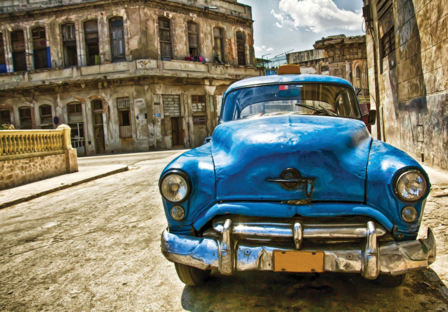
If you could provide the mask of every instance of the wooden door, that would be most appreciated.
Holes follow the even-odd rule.
[[[96,153],[104,153],[105,151],[105,143],[103,123],[103,108],[102,101],[98,100],[94,100],[93,102],[92,100],[92,106],[93,122],[94,134]]]
[[[179,126],[180,118],[171,118],[172,132],[172,138],[173,146],[181,145],[181,130]]]
[[[117,19],[110,22],[111,30],[111,46],[112,60],[115,61],[120,61],[125,60],[125,48],[124,37],[123,20],[121,19]]]

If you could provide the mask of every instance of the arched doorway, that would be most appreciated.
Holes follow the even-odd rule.
[[[105,141],[103,121],[103,100],[92,100],[91,103],[92,115],[93,127],[93,131],[95,143],[95,149],[97,154],[101,153],[105,153]]]

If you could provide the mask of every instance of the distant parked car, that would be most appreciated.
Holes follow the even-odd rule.
[[[212,137],[210,136],[208,137],[206,137],[203,144],[205,144],[209,143],[212,139]]]
[[[195,286],[203,284],[214,268],[225,274],[251,270],[285,272],[332,272],[359,273],[366,278],[387,286],[400,286],[408,271],[423,269],[435,261],[436,247],[433,232],[428,228],[427,239],[417,239],[427,196],[430,190],[430,182],[424,169],[407,154],[385,143],[372,138],[362,120],[361,110],[352,85],[345,80],[336,77],[298,74],[297,67],[279,68],[279,75],[251,78],[234,83],[225,93],[219,125],[215,129],[211,143],[186,152],[168,165],[162,173],[159,184],[169,226],[162,235],[162,251],[166,258],[174,263],[179,277],[185,284]],[[370,111],[368,124],[375,124],[376,112]],[[297,74],[281,75],[295,70]]]

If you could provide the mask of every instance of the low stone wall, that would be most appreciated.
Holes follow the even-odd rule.
[[[29,130],[7,131],[0,131],[0,190],[64,174],[78,171],[77,157],[76,150],[71,147],[70,138],[70,128],[65,125],[61,125],[55,130]]]

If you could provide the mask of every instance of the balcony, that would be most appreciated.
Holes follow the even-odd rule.
[[[142,59],[133,61],[82,67],[62,68],[44,69],[31,71],[0,74],[0,90],[25,89],[44,85],[53,86],[63,84],[77,83],[107,79],[110,80],[131,78],[145,76],[153,76],[191,78],[204,79],[222,79],[237,80],[245,78],[264,75],[264,71],[260,68],[224,65],[214,65],[216,64],[173,60],[174,61],[161,61],[150,59]]]

